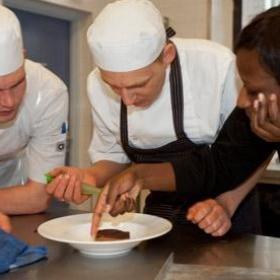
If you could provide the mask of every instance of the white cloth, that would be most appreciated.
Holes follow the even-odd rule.
[[[184,126],[187,136],[195,143],[213,143],[224,122],[236,104],[237,90],[235,70],[235,58],[230,50],[216,43],[205,40],[193,39],[178,39],[173,39],[177,49],[180,59],[183,82],[184,108]],[[93,137],[90,145],[89,152],[92,162],[103,160],[109,160],[121,163],[129,163],[128,158],[121,147],[119,122],[120,118],[120,98],[101,80],[99,70],[95,69],[88,77],[88,93],[91,104],[94,123]],[[173,122],[170,94],[169,77],[168,73],[160,96],[151,106],[145,109],[128,106],[128,132],[130,145],[142,148],[153,148],[161,146],[175,140],[176,138]]]
[[[25,95],[17,116],[12,122],[0,125],[0,187],[10,186],[16,184],[23,184],[29,178],[37,182],[45,183],[44,174],[57,166],[63,165],[65,157],[66,133],[68,109],[68,95],[66,87],[60,79],[40,64],[25,59],[26,80],[27,86]]]

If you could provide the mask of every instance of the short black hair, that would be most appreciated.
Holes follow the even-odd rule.
[[[280,84],[280,5],[279,5],[261,13],[256,16],[241,32],[235,47],[235,53],[237,53],[239,49],[256,50],[259,55],[260,62],[269,73],[277,80],[278,84]]]

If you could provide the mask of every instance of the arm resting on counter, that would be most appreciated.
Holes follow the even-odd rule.
[[[253,189],[260,179],[270,161],[272,157],[272,154],[262,165],[258,167],[258,169],[254,172],[252,176],[245,181],[240,185],[234,189],[224,193],[216,197],[216,199],[224,208],[229,214],[231,218],[240,204],[250,191]]]
[[[232,190],[226,192],[220,195],[214,199],[209,199],[202,201],[196,203],[189,208],[185,217],[189,220],[207,233],[213,236],[219,236],[223,235],[230,229],[231,225],[231,218],[240,204],[247,195],[254,187],[257,183],[271,159],[271,155],[254,173],[254,174],[239,186]]]
[[[277,144],[264,141],[254,134],[251,130],[249,120],[243,109],[236,108],[229,117],[225,123],[216,140],[210,147],[206,146],[192,150],[182,158],[173,161],[172,164],[174,169],[176,181],[176,190],[180,193],[188,195],[199,195],[204,194],[207,196],[215,196],[232,189],[239,185],[252,175],[257,168],[271,155],[273,151],[277,149]]]
[[[44,211],[48,207],[50,200],[50,196],[46,193],[45,188],[45,184],[40,183],[30,180],[24,185],[12,186],[0,189],[0,211],[6,214],[12,215],[25,214],[33,214],[38,213]]]

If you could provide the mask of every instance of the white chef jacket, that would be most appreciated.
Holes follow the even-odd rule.
[[[224,122],[235,106],[237,94],[237,82],[235,68],[235,57],[230,50],[214,42],[198,39],[184,39],[176,38],[172,40],[176,46],[180,59],[183,84],[184,108],[184,127],[187,137],[195,143],[200,144],[204,143],[209,144],[213,143]],[[88,77],[88,95],[91,103],[94,126],[93,135],[89,150],[90,157],[93,163],[102,160],[109,160],[121,163],[129,163],[130,161],[121,146],[120,133],[120,97],[101,79],[99,69],[94,69]],[[128,136],[130,146],[141,148],[156,148],[176,140],[176,136],[174,128],[170,95],[169,68],[167,72],[164,85],[161,94],[153,104],[147,108],[138,108],[134,106],[128,106],[127,110]]]
[[[24,184],[28,178],[40,183],[45,183],[44,174],[56,167],[64,164],[65,156],[68,107],[68,97],[67,88],[61,80],[46,68],[39,64],[25,59],[26,82],[27,88],[21,105],[18,112],[16,119],[8,123],[0,124],[0,187],[10,186],[20,184]]]

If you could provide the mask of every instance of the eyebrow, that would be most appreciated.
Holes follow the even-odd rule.
[[[25,74],[18,82],[11,86],[11,88],[15,88],[16,87],[20,84],[26,79]]]
[[[145,85],[151,78],[152,77],[149,77],[144,80],[134,84],[134,85],[129,86],[126,88],[130,88],[139,87]]]
[[[22,83],[26,78],[25,74],[21,79],[11,86],[10,85],[9,89],[12,89],[16,87]],[[0,88],[0,90],[6,90],[2,88],[3,89]]]
[[[147,77],[149,78],[146,78],[141,81],[129,86],[125,87],[125,88],[129,89],[142,86],[149,82],[149,81],[151,78],[152,77]],[[107,81],[107,80],[103,78],[103,81],[112,87],[114,87],[119,88],[119,87],[113,84],[109,83],[109,81]]]

